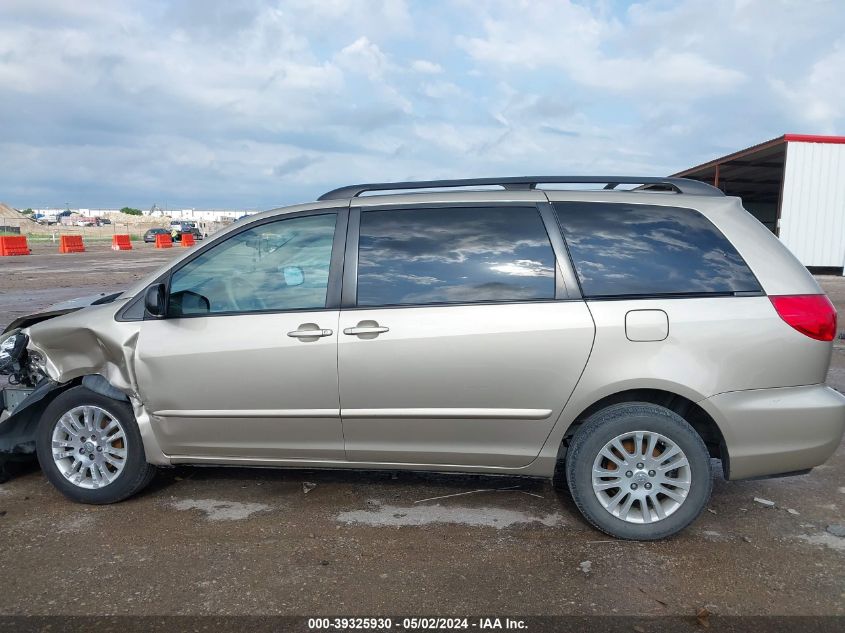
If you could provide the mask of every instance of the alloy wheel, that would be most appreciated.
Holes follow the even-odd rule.
[[[691,484],[691,469],[686,456],[679,446],[666,436],[651,431],[632,431],[617,436],[605,444],[594,460],[592,471],[592,485],[594,493],[601,504],[610,514],[626,522],[642,524],[663,520],[678,510],[687,498]]]
[[[77,406],[63,414],[55,424],[52,435],[52,456],[57,469],[69,482],[78,487],[86,489],[94,489],[101,488],[113,482],[123,472],[127,457],[127,440],[125,431],[116,417],[100,407],[94,406]]]

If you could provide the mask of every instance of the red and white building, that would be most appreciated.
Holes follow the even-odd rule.
[[[845,261],[845,136],[826,136],[786,134],[777,138],[674,174],[714,184],[727,194],[741,197],[746,208],[779,237],[804,265],[818,272],[842,272]]]

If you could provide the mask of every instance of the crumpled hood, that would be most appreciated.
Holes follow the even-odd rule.
[[[120,298],[123,293],[119,292],[117,293],[102,293],[68,300],[54,304],[38,312],[19,317],[10,323],[2,332],[5,333],[18,328],[25,328],[40,322],[50,319],[87,307],[94,305],[101,305],[110,303]]]
[[[48,307],[44,312],[64,311],[68,311],[90,306],[108,303],[118,298],[123,293],[120,292],[116,293],[101,293],[72,299],[54,304]]]

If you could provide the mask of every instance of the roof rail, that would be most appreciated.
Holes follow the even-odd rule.
[[[332,190],[320,196],[319,200],[331,200],[357,197],[366,192],[481,186],[500,186],[507,190],[535,190],[539,184],[565,183],[574,184],[605,184],[604,190],[612,190],[621,184],[629,184],[644,185],[643,189],[657,185],[669,188],[680,194],[711,196],[724,196],[721,190],[706,183],[690,179],[674,177],[587,176],[527,176],[523,177],[481,178],[357,184],[346,186]]]

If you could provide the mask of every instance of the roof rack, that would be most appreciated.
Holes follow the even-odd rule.
[[[526,176],[524,177],[482,178],[377,183],[358,184],[346,186],[332,190],[320,196],[319,200],[331,200],[357,197],[366,192],[481,186],[500,186],[507,190],[535,190],[539,184],[567,183],[572,184],[605,184],[604,190],[612,190],[621,184],[643,185],[638,190],[661,186],[680,194],[711,196],[724,196],[721,190],[706,183],[685,178],[671,177],[588,176]]]

